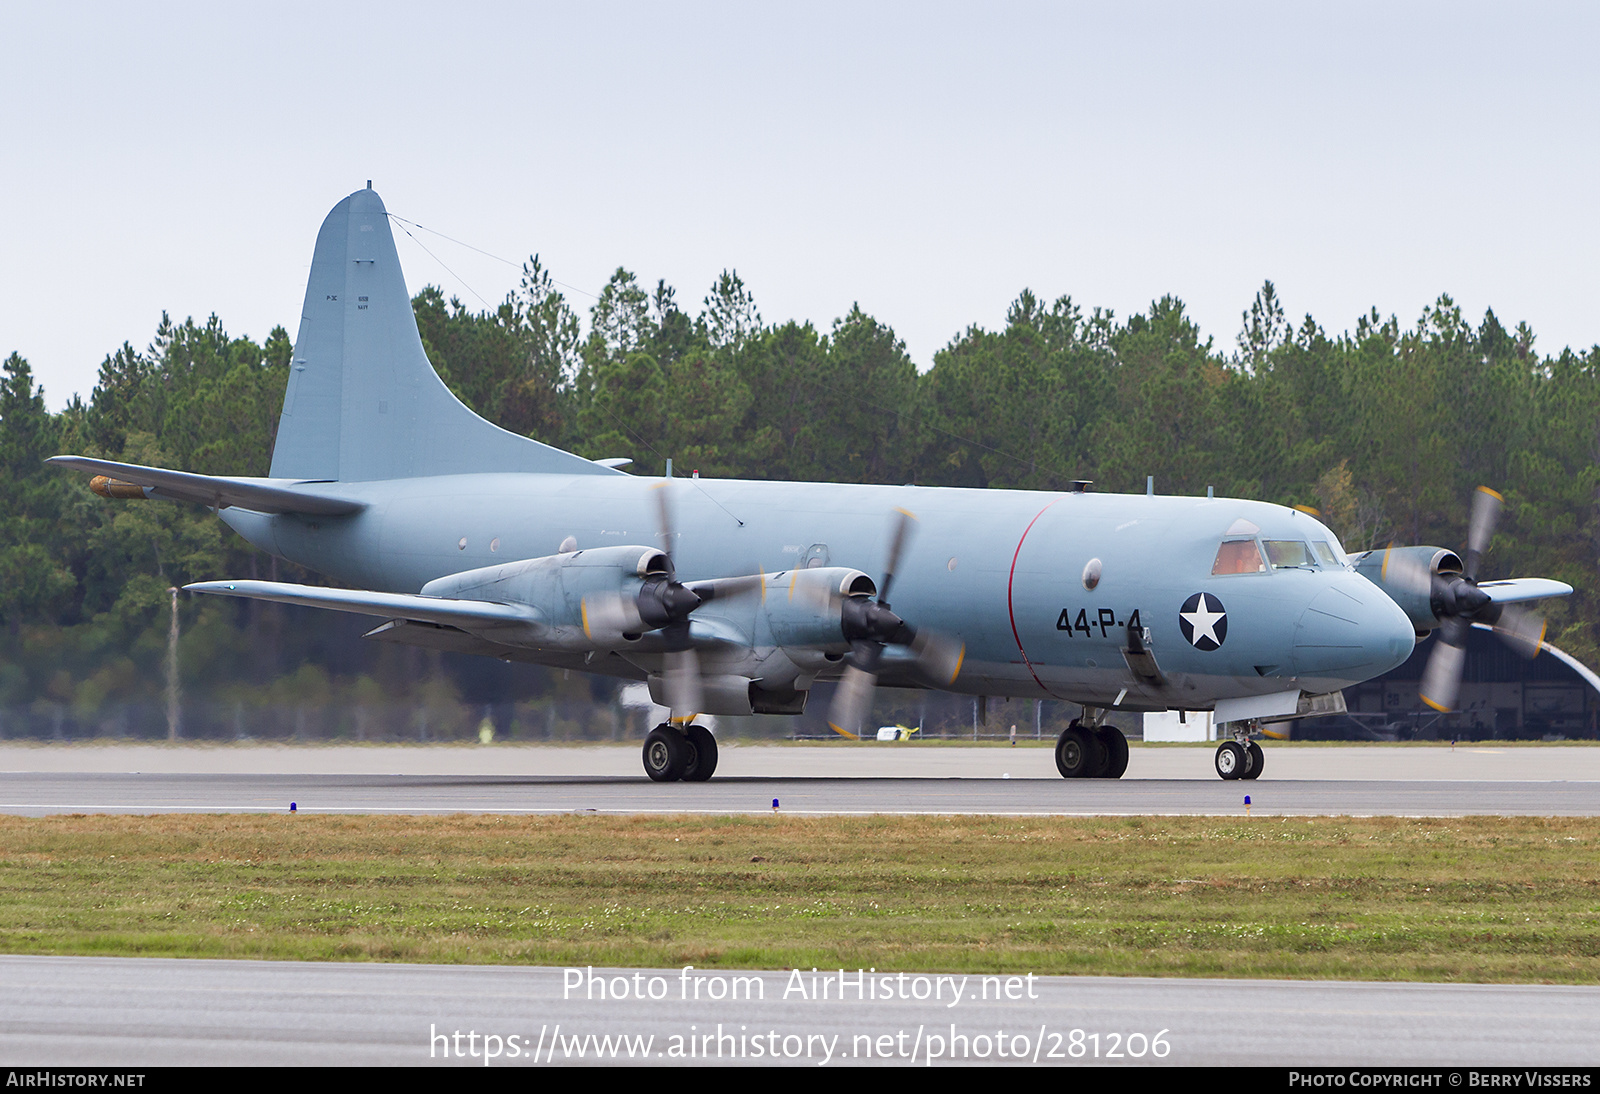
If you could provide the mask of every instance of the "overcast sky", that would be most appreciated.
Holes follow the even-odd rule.
[[[1265,278],[1274,280],[1288,309],[1340,332],[1372,306],[1408,325],[1441,293],[1450,292],[1475,321],[1490,306],[1508,325],[1526,319],[1545,353],[1599,342],[1600,68],[1594,62],[1600,7],[1592,4],[596,4],[208,4],[4,5],[0,12],[0,348],[29,358],[53,408],[92,389],[100,360],[125,340],[146,345],[161,314],[219,316],[229,332],[263,338],[275,324],[295,331],[316,229],[331,205],[370,178],[392,212],[510,260],[538,252],[557,280],[597,293],[617,265],[671,284],[693,312],[722,268],[737,268],[765,318],[829,324],[856,303],[898,331],[920,368],[969,323],[995,328],[1022,287],[1127,314],[1174,293],[1220,346],[1232,351],[1242,313]],[[396,233],[410,288],[435,282],[476,309],[500,301],[518,279],[515,268],[419,233],[437,259]]]

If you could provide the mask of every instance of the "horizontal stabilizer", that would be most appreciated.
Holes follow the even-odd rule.
[[[457,627],[471,631],[500,627],[538,625],[541,621],[540,613],[528,606],[482,601],[318,587],[269,581],[241,580],[202,582],[185,586],[186,591],[232,596],[335,610],[393,619],[405,619]]]
[[[1541,578],[1520,578],[1480,582],[1476,588],[1488,595],[1491,601],[1497,603],[1508,603],[1571,595],[1574,589],[1564,582]]]
[[[263,513],[297,513],[309,515],[337,515],[355,513],[366,507],[364,503],[315,492],[307,488],[321,485],[300,480],[244,477],[221,477],[127,464],[79,456],[66,455],[49,458],[46,463],[91,472],[110,479],[109,488],[124,484],[141,488],[144,497],[193,502],[216,508],[237,507]]]

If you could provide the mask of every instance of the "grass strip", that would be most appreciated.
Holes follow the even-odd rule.
[[[1592,818],[933,818],[510,816],[169,815],[0,817],[0,952],[28,953],[579,965],[882,969],[961,972],[1573,983],[1600,983],[1600,821]]]

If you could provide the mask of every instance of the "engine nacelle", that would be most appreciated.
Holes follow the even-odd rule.
[[[1419,635],[1432,630],[1439,625],[1434,598],[1434,588],[1440,584],[1434,579],[1441,575],[1455,576],[1462,572],[1462,561],[1455,552],[1434,546],[1409,546],[1372,550],[1354,557],[1356,571],[1378,585],[1407,614]],[[1428,575],[1430,581],[1407,580],[1405,575],[1424,572]]]
[[[843,567],[820,567],[790,571],[767,578],[762,604],[775,644],[788,649],[848,649],[848,642],[842,628],[842,604],[845,599],[855,597],[868,598],[876,595],[876,587],[871,577],[861,571]]]
[[[671,567],[663,551],[645,546],[624,545],[581,550],[468,570],[433,580],[420,591],[426,596],[530,605],[542,615],[544,624],[538,637],[539,647],[587,650],[616,647],[628,641],[624,634],[634,635],[650,627],[640,618],[636,598],[646,580],[665,578]],[[612,617],[605,628],[591,627],[586,617],[596,604],[604,604]]]

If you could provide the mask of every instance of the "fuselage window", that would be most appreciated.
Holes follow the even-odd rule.
[[[1212,571],[1212,575],[1220,575],[1264,572],[1266,568],[1256,541],[1252,539],[1225,540],[1220,546]]]
[[[1303,541],[1279,541],[1267,540],[1264,545],[1270,562],[1273,568],[1293,568],[1297,567],[1312,568],[1313,561],[1309,547]]]

